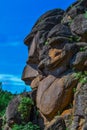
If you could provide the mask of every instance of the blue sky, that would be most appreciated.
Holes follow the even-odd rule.
[[[8,90],[12,92],[18,91],[19,92],[23,90],[26,86],[21,80],[21,75],[27,59],[28,54],[27,47],[23,44],[23,40],[27,34],[31,31],[31,29],[35,22],[41,15],[47,11],[55,8],[59,8],[66,9],[69,5],[75,1],[76,0],[0,0],[0,82],[1,80],[3,84],[3,88]],[[26,88],[29,90],[29,87]]]

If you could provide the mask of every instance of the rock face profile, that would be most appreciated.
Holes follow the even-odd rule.
[[[22,74],[22,79],[25,83],[26,84],[31,86],[32,90],[31,95],[33,95],[34,105],[34,109],[32,109],[32,120],[30,117],[30,121],[34,122],[40,126],[41,130],[87,130],[87,0],[78,0],[73,4],[65,11],[61,9],[55,9],[47,12],[40,17],[35,24],[32,29],[29,35],[24,39],[24,43],[27,45],[28,49],[28,58]],[[38,109],[39,114],[37,118],[35,118],[35,111],[37,111]]]

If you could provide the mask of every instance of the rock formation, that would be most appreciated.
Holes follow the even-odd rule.
[[[73,4],[65,11],[60,9],[56,9],[49,11],[41,16],[37,21],[33,27],[30,34],[25,38],[24,43],[27,45],[28,49],[28,59],[26,63],[26,65],[23,71],[22,80],[24,80],[26,84],[31,86],[32,90],[33,99],[35,104],[34,108],[36,108],[32,110],[32,117],[31,121],[36,123],[40,125],[41,129],[42,130],[67,130],[65,129],[72,130],[86,130],[87,128],[87,95],[86,97],[87,89],[87,0],[78,0]],[[39,114],[37,118],[35,118],[35,111],[37,111],[38,109]]]

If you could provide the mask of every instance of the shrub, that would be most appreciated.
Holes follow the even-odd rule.
[[[12,129],[13,130],[23,130],[24,127],[21,125],[17,125],[15,124]]]
[[[14,125],[12,130],[40,130],[40,127],[39,126],[34,124],[31,122],[30,122],[25,125]]]
[[[25,120],[28,118],[29,118],[30,113],[32,105],[34,105],[33,101],[31,101],[33,100],[28,97],[22,97],[21,101],[18,107],[18,111],[20,112],[21,116],[22,119]]]

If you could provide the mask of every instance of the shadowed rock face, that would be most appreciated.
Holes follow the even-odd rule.
[[[64,11],[60,9],[56,9],[49,11],[40,17],[35,24],[32,29],[30,34],[26,37],[24,41],[25,43],[28,47],[28,59],[26,63],[27,64],[24,69],[23,72],[22,78],[25,82],[27,85],[31,85],[31,89],[35,90],[35,97],[34,99],[37,107],[41,114],[44,119],[44,124],[50,121],[54,120],[54,118],[57,114],[59,111],[60,115],[64,110],[69,111],[65,109],[73,109],[72,114],[69,116],[73,117],[71,122],[70,124],[70,120],[71,119],[66,116],[67,112],[63,114],[65,121],[67,120],[66,126],[70,129],[73,130],[81,130],[86,128],[87,115],[86,111],[87,105],[87,99],[86,95],[87,89],[87,38],[87,0],[80,0],[76,2],[64,12]],[[66,130],[60,124],[62,124],[62,119],[59,118],[59,119],[52,122],[53,123],[48,123],[47,128],[46,126],[45,130],[49,130],[51,129],[56,130],[60,128],[62,130]],[[77,87],[77,85],[81,80],[81,84],[82,83],[80,87]],[[78,90],[76,93],[72,90]],[[69,105],[73,103],[72,107]],[[57,126],[57,125],[59,122],[59,126]],[[82,72],[79,74],[77,73]]]

